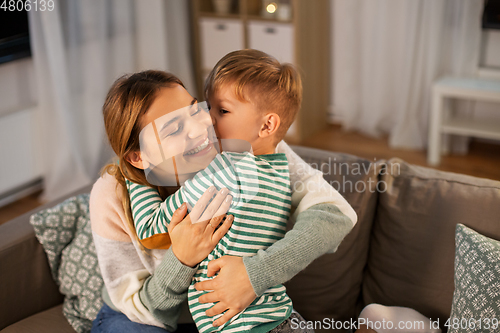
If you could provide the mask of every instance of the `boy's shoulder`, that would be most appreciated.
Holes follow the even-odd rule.
[[[288,161],[286,155],[282,153],[277,153],[262,155],[254,155],[249,152],[223,152],[219,158],[222,162],[217,162],[219,165],[219,169],[222,165],[223,168],[230,168],[237,172],[245,170],[249,171],[253,170],[254,171],[260,170],[259,172],[269,173],[273,174],[278,173],[288,172]]]
[[[235,167],[245,165],[257,166],[262,159],[258,156],[253,155],[251,152],[237,152],[225,151],[217,155],[222,164],[224,164],[226,167],[229,166]]]
[[[221,156],[222,159],[224,155],[229,159],[239,161],[245,159],[255,161],[264,161],[268,162],[281,161],[287,161],[286,154],[277,152],[277,153],[261,155],[255,155],[248,151],[244,152],[233,152],[225,151],[220,154],[216,154]]]

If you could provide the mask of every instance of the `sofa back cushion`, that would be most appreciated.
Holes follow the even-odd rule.
[[[334,188],[338,190],[351,205],[358,215],[358,221],[356,225],[343,241],[335,253],[324,255],[316,260],[286,284],[288,293],[292,299],[296,310],[307,320],[322,320],[327,317],[337,320],[346,320],[357,315],[356,311],[361,305],[360,295],[363,272],[367,257],[371,227],[374,216],[377,197],[376,187],[380,165],[355,156],[302,147],[292,147],[307,163],[323,172],[325,178]]]
[[[500,182],[440,171],[408,164],[399,159],[391,159],[381,173],[381,180],[387,184],[387,189],[379,194],[379,200],[376,217],[373,226],[366,273],[363,283],[363,299],[365,304],[376,302],[380,304],[411,307],[428,317],[439,318],[442,326],[450,315],[454,286],[455,226],[461,223],[491,238],[500,239]]]

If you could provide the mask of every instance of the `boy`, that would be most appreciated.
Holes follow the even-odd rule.
[[[214,318],[206,316],[205,311],[212,307],[213,303],[199,303],[198,298],[205,293],[194,289],[195,283],[209,279],[207,272],[208,262],[226,255],[251,256],[261,249],[265,249],[284,236],[291,206],[291,193],[287,159],[284,154],[275,154],[276,145],[281,141],[298,112],[302,97],[301,79],[291,65],[281,64],[275,59],[262,52],[254,50],[243,50],[230,53],[221,59],[208,77],[205,92],[218,138],[244,141],[250,143],[253,153],[225,152],[218,154],[209,166],[195,175],[193,179],[187,180],[182,188],[159,205],[159,194],[149,187],[127,182],[136,229],[141,231],[141,235],[153,235],[158,225],[169,223],[174,211],[184,202],[194,205],[204,191],[214,185],[218,188],[228,188],[234,201],[228,213],[235,215],[232,227],[207,258],[201,262],[188,291],[188,299],[190,310],[200,332],[208,332],[218,330],[240,332],[244,331],[261,332],[270,331],[288,318],[292,310],[292,302],[281,285],[270,288],[247,308],[221,327],[213,327]],[[146,227],[150,232],[144,233]]]

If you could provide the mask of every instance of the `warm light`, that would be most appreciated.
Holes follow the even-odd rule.
[[[267,12],[271,14],[275,13],[276,9],[277,9],[277,5],[274,3],[270,3],[266,8]]]

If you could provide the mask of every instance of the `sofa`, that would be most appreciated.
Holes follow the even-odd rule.
[[[441,171],[409,164],[397,158],[386,161],[371,161],[350,155],[297,146],[292,148],[309,164],[323,171],[325,179],[341,193],[357,212],[358,222],[334,254],[324,254],[286,284],[296,310],[320,332],[336,327],[338,331],[349,331],[353,326],[334,326],[338,323],[353,322],[365,305],[372,303],[409,307],[436,321],[446,331],[445,324],[451,313],[455,287],[455,236],[457,224],[462,224],[492,239],[500,240],[500,182]],[[75,332],[62,313],[63,296],[51,273],[46,254],[36,237],[30,221],[31,215],[61,202],[65,198],[45,205],[0,226],[0,332]],[[86,187],[71,196],[89,192],[91,187]],[[189,321],[189,315],[183,312],[182,321]],[[498,281],[499,269],[495,274]]]

